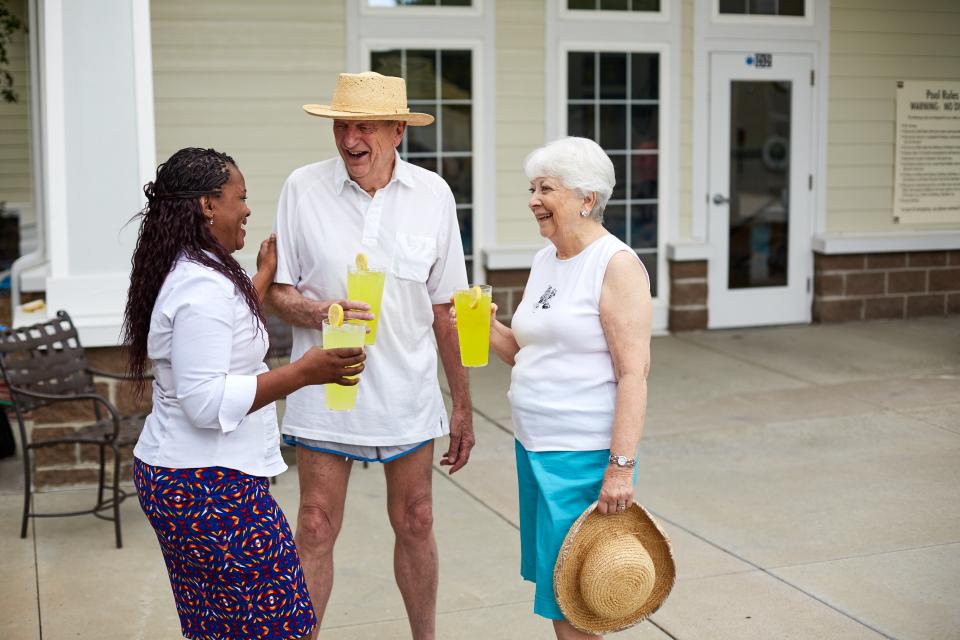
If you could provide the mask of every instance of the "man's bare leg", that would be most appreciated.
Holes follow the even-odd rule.
[[[384,464],[388,502],[388,515],[396,537],[394,560],[395,577],[405,604],[414,640],[431,640],[435,639],[436,605],[438,578],[438,553],[432,526],[432,465],[434,446],[431,442],[396,460]]]
[[[332,454],[312,451],[297,446],[297,465],[300,487],[300,499],[295,540],[313,606],[319,623],[311,637],[317,638],[324,613],[332,588],[334,571],[333,564],[333,549],[343,521],[344,505],[352,461]]]

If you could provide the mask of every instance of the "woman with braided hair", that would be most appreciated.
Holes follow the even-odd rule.
[[[263,241],[252,281],[231,254],[244,246],[246,220],[249,216],[244,178],[232,158],[213,149],[185,148],[158,167],[156,179],[144,188],[148,203],[142,211],[125,316],[124,337],[129,347],[129,372],[141,379],[149,359],[153,366],[152,409],[134,451],[134,479],[141,505],[156,533],[165,559],[184,637],[194,639],[235,638],[293,639],[308,636],[317,624],[288,523],[269,492],[268,478],[287,469],[281,456],[274,401],[305,385],[326,383],[357,384],[346,377],[363,370],[362,349],[310,350],[294,363],[269,371],[263,361],[269,344],[260,303],[277,267],[274,238]]]

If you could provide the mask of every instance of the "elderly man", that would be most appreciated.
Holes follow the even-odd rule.
[[[408,111],[404,80],[370,73],[340,75],[331,105],[304,105],[309,114],[332,119],[338,157],[296,169],[281,192],[276,223],[278,258],[277,276],[267,298],[280,317],[293,325],[293,359],[321,341],[321,324],[331,303],[340,302],[347,318],[372,320],[368,304],[347,300],[346,271],[359,252],[387,272],[375,344],[366,348],[367,360],[355,409],[346,413],[327,410],[322,386],[306,387],[288,397],[282,428],[285,442],[296,445],[301,490],[296,540],[314,607],[321,620],[333,585],[333,547],[341,527],[352,460],[382,462],[387,486],[387,510],[395,535],[394,570],[415,638],[434,638],[438,568],[437,549],[432,530],[432,464],[435,439],[449,433],[449,447],[440,461],[454,473],[466,464],[475,441],[466,369],[460,365],[457,339],[448,317],[451,294],[467,284],[463,251],[452,192],[440,176],[401,160],[396,150],[407,127],[430,125],[434,117]],[[438,350],[454,399],[449,426],[436,374]]]

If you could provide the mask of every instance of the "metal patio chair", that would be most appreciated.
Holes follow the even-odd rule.
[[[9,388],[21,436],[24,465],[24,504],[20,538],[26,538],[28,518],[70,516],[91,514],[114,523],[117,549],[122,547],[121,527],[119,505],[128,495],[120,487],[121,447],[135,444],[143,425],[146,414],[122,416],[111,402],[97,392],[93,375],[126,380],[124,375],[90,368],[76,329],[66,311],[60,310],[55,318],[42,323],[0,331],[0,372]],[[31,510],[31,452],[38,448],[75,443],[93,445],[99,447],[99,479],[96,505],[89,509],[69,512],[37,513]],[[77,429],[70,435],[47,440],[31,441],[26,428],[27,413],[43,407],[64,402],[91,402],[94,422]],[[105,453],[108,448],[113,452],[113,483],[107,486]]]

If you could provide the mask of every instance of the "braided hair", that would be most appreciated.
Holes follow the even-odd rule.
[[[132,261],[131,279],[124,317],[123,340],[129,347],[128,373],[137,383],[138,394],[142,393],[144,372],[147,359],[147,341],[153,308],[163,283],[181,255],[192,261],[219,272],[233,283],[262,327],[265,323],[260,304],[251,280],[243,269],[213,235],[203,214],[199,198],[203,196],[220,196],[223,186],[229,179],[231,166],[236,170],[236,162],[229,156],[213,149],[185,148],[178,151],[158,167],[156,179],[143,187],[148,203],[133,219],[140,218],[140,227]]]

